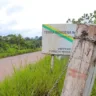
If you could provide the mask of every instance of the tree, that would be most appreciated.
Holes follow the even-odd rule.
[[[96,24],[96,10],[92,13],[87,14],[83,14],[83,16],[82,16],[76,20],[74,18],[72,19],[73,20],[69,19],[65,22],[67,23],[80,24]]]
[[[30,40],[30,38],[28,37],[26,37],[25,40]]]
[[[24,38],[19,34],[18,33],[17,40],[17,44],[20,51],[21,45],[25,44]]]
[[[24,38],[19,34],[17,35],[13,34],[9,34],[11,35],[4,36],[0,36],[0,49],[1,51],[0,52],[4,52],[5,51],[6,53],[6,50],[11,50],[10,52],[12,52],[12,50],[21,50],[27,49],[30,50],[28,49],[33,49],[40,48],[41,44],[42,36],[38,37],[40,36],[37,36],[33,38],[29,38],[29,37]]]

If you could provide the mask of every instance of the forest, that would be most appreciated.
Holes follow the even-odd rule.
[[[25,37],[25,38],[20,35],[21,34],[16,35],[14,34],[9,34],[11,35],[4,36],[0,36],[0,58],[10,56],[12,56],[25,53],[39,51],[41,48],[41,44],[42,36],[39,37],[37,36],[33,38]]]

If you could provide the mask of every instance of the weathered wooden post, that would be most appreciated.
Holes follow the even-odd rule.
[[[54,63],[54,55],[51,55],[51,71],[53,71]]]
[[[73,44],[72,51],[71,56],[70,54],[70,59],[66,75],[64,84],[64,88],[63,88],[61,96],[90,96],[90,95],[92,88],[92,87],[94,83],[96,67],[96,26],[94,25],[86,25],[80,24],[82,25],[78,25],[78,26],[75,39]]]

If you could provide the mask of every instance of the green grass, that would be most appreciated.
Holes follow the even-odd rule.
[[[61,61],[55,58],[55,63],[53,72],[51,72],[50,67],[50,60],[51,60],[50,56],[46,57],[35,64],[32,65],[32,64],[26,66],[26,68],[22,68],[22,66],[20,70],[18,70],[14,69],[14,73],[12,77],[6,77],[8,78],[4,80],[4,81],[0,83],[0,96],[45,96],[47,95],[49,91],[52,87],[56,80],[58,78],[62,71],[65,66],[66,63],[68,59],[62,60]],[[64,79],[65,74],[64,74],[56,88],[54,89],[51,95],[52,96],[59,96],[61,92],[61,89],[63,85]]]
[[[10,50],[4,52],[0,52],[0,58],[9,57],[10,56],[14,56],[26,53],[34,52],[42,50],[40,48],[32,49],[27,49],[17,50],[10,48]]]
[[[96,78],[94,84],[91,94],[91,96],[96,96]]]
[[[55,58],[55,63],[53,72],[51,72],[50,67],[51,58],[52,57],[48,56],[46,57],[35,64],[32,65],[32,64],[27,65],[25,68],[21,67],[20,70],[16,70],[14,67],[14,75],[13,73],[12,77],[6,77],[6,79],[0,83],[0,96],[47,96],[47,95],[49,91],[52,87],[59,76],[62,72],[62,71],[67,63],[68,59],[68,57],[64,58],[66,59],[58,60],[59,59]],[[60,96],[61,94],[62,89],[63,85],[66,72],[65,73],[62,77],[57,85],[57,86],[52,92],[50,96]],[[95,82],[94,87],[92,91],[92,95],[90,96],[96,96],[96,84]]]

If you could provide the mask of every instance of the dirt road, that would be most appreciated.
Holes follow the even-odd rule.
[[[2,59],[0,59],[0,80],[3,80],[5,76],[10,75],[12,74],[13,70],[13,66],[16,66],[14,67],[19,68],[21,64],[23,66],[27,64],[33,63],[39,60],[45,56],[39,51],[39,52],[30,53],[16,56],[4,58]]]

